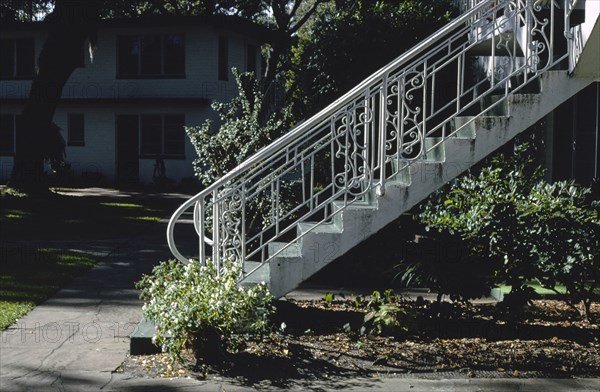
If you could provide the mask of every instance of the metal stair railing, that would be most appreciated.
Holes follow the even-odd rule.
[[[168,244],[174,256],[182,262],[190,261],[177,248],[174,238],[174,227],[182,215],[192,209],[195,231],[199,238],[198,257],[203,264],[210,257],[219,268],[228,259],[243,263],[253,260],[252,269],[244,268],[244,275],[250,274],[275,257],[291,255],[306,232],[298,229],[302,222],[331,223],[334,214],[355,203],[369,203],[376,195],[384,195],[387,181],[399,181],[409,165],[426,159],[449,138],[453,137],[478,116],[487,115],[510,95],[523,89],[547,70],[560,64],[569,56],[566,44],[556,46],[557,40],[570,40],[568,11],[574,0],[547,2],[543,0],[492,0],[479,3],[415,47],[375,73],[313,117],[298,125],[285,135],[259,151],[236,168],[187,201],[173,214],[167,229]],[[468,115],[474,118],[458,127],[453,125],[455,117]],[[485,65],[478,78],[469,78],[476,73],[476,63]],[[556,27],[562,24],[563,32]]]

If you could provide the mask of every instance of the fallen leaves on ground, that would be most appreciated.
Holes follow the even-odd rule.
[[[325,304],[320,301],[291,301],[282,317],[287,327],[285,333],[278,332],[249,342],[243,351],[230,354],[229,361],[217,370],[195,365],[189,354],[184,364],[171,364],[166,355],[131,357],[125,363],[124,370],[133,374],[156,377],[204,377],[216,374],[259,381],[290,378],[303,379],[320,379],[332,377],[365,376],[421,376],[451,372],[470,377],[484,376],[505,377],[600,377],[600,341],[597,333],[600,328],[600,303],[592,304],[592,322],[582,321],[575,310],[561,302],[552,300],[535,300],[519,321],[501,318],[490,305],[452,305],[442,319],[432,316],[430,311],[420,314],[408,332],[379,336],[359,334],[360,320],[365,311],[354,307],[349,300]]]

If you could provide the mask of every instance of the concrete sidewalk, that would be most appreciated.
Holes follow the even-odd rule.
[[[107,254],[97,265],[18,321],[10,328],[2,332],[0,342],[0,391],[41,390],[78,390],[67,387],[67,380],[94,380],[94,386],[99,389],[111,380],[112,372],[120,366],[129,350],[129,336],[141,318],[141,305],[134,284],[142,274],[150,272],[153,264],[170,257],[164,239],[165,224],[157,224],[147,233],[127,242],[104,243]]]
[[[0,391],[193,391],[245,392],[258,390],[325,391],[481,391],[600,391],[600,379],[553,380],[549,379],[458,379],[358,378],[333,377],[320,380],[292,380],[276,386],[244,384],[232,379],[215,379],[208,381],[189,379],[155,379],[143,378],[118,371],[129,351],[129,336],[142,317],[141,304],[133,284],[145,273],[149,273],[154,264],[171,257],[165,241],[166,221],[161,221],[145,233],[134,238],[115,241],[104,241],[91,244],[61,243],[64,248],[93,252],[104,257],[97,265],[3,332],[0,337]],[[325,291],[339,292],[335,290],[312,289],[293,293],[295,298],[320,299]]]

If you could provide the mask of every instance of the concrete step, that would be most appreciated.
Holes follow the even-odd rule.
[[[424,145],[424,154],[422,159],[427,161],[434,162],[445,162],[445,151],[443,143],[443,138],[439,137],[426,137]]]
[[[300,245],[296,243],[278,242],[273,242],[268,245],[268,251],[269,257],[275,256],[277,257],[286,258],[301,257],[301,252]]]
[[[144,317],[143,317],[130,336],[130,355],[147,355],[156,354],[161,352],[161,348],[157,346],[151,341],[156,332],[156,328],[154,322]]]
[[[342,232],[342,228],[335,223],[321,223],[321,224],[314,222],[302,222],[297,225],[299,235],[305,234],[311,232],[316,235],[325,233],[329,234],[331,233],[338,234]]]
[[[263,282],[269,282],[270,278],[270,265],[267,263],[260,264],[259,262],[247,261],[244,264],[244,273],[248,275],[241,280],[240,283],[243,286],[249,286],[257,284]]]

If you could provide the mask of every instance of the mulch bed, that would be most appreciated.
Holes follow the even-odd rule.
[[[228,354],[226,362],[218,366],[197,364],[188,353],[184,364],[172,364],[165,354],[130,357],[124,363],[122,371],[141,377],[235,378],[246,384],[264,384],[284,386],[287,380],[318,380],[354,377],[412,377],[429,378],[452,377],[600,377],[600,303],[593,303],[590,322],[583,321],[576,310],[558,300],[536,300],[518,317],[502,311],[494,305],[420,304],[410,301],[400,303],[413,316],[405,323],[409,331],[397,330],[374,336],[359,333],[366,309],[354,307],[354,301],[289,301],[279,303],[275,327],[285,323],[286,328],[249,343],[241,352]]]

